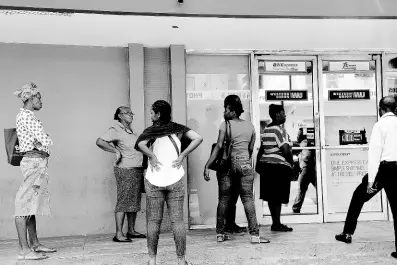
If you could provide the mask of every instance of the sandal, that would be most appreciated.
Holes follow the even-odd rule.
[[[18,260],[41,260],[46,259],[49,257],[45,255],[43,255],[34,251],[30,251],[30,252],[26,254],[22,253],[21,252],[18,256]]]
[[[126,236],[128,239],[137,238],[142,238],[140,239],[145,238],[146,238],[146,235],[136,232],[134,234],[128,233],[127,232]]]
[[[39,245],[35,247],[32,247],[32,250],[36,252],[51,253],[57,252],[57,250],[53,248],[49,248],[42,245]]]
[[[270,239],[269,241],[268,239],[261,236],[251,236],[251,243],[254,244],[269,243],[270,243]]]

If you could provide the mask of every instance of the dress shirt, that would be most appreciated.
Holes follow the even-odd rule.
[[[378,122],[374,125],[371,136],[369,145],[368,160],[368,182],[374,182],[376,176],[378,171],[379,167],[381,161],[397,161],[397,116],[392,113],[393,112],[388,112],[382,116]]]
[[[51,139],[48,134],[45,133],[41,121],[37,119],[32,111],[25,109],[21,108],[16,118],[16,129],[19,142],[19,146],[17,147],[20,152],[25,152],[33,150],[35,148],[40,151],[43,151],[49,153],[49,146],[53,144]]]

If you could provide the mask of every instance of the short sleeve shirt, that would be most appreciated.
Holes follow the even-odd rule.
[[[108,142],[112,142],[115,146],[120,152],[122,156],[121,162],[116,167],[125,168],[142,167],[143,156],[141,152],[137,151],[134,147],[137,139],[137,135],[132,131],[126,129],[119,121],[112,126],[108,130],[105,134],[100,137],[102,139]]]
[[[280,164],[286,165],[292,167],[286,160],[281,151],[280,147],[285,144],[293,145],[290,138],[285,129],[280,126],[276,125],[269,127],[265,128],[263,133],[261,136],[261,143],[264,149],[264,153],[261,158],[260,161],[267,163]]]
[[[243,120],[239,121],[230,120],[231,129],[232,149],[231,157],[235,157],[237,156],[248,157],[249,155],[248,148],[252,138],[252,136],[255,132],[254,126],[251,122]],[[219,130],[226,133],[226,123],[222,122]],[[229,127],[228,130],[229,132]]]

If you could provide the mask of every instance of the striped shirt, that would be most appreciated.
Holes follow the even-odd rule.
[[[282,164],[291,167],[291,166],[286,160],[280,148],[282,145],[287,144],[292,145],[290,138],[285,129],[277,125],[265,128],[263,133],[261,136],[261,143],[264,149],[264,153],[259,161],[274,164]]]

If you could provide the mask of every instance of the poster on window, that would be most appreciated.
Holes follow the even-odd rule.
[[[329,205],[328,210],[330,214],[335,213],[346,213],[348,209],[352,195],[357,186],[362,182],[362,178],[367,174],[368,168],[368,148],[360,148],[356,149],[339,149],[327,150],[325,159],[326,163],[326,170],[328,202]],[[364,205],[362,212],[377,212],[382,210],[381,205],[380,193]]]

